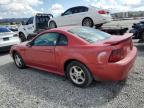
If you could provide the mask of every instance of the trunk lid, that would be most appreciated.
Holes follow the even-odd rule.
[[[0,33],[0,39],[2,39],[8,37],[10,38],[11,36],[12,38],[15,33],[11,32],[3,32],[5,33]]]
[[[109,39],[102,43],[113,47],[113,49],[122,49],[124,54],[124,57],[127,56],[128,52],[129,54],[133,48],[132,35],[130,34],[126,34],[122,36],[113,36]]]
[[[132,41],[131,37],[132,39],[132,35],[130,34],[126,34],[122,36],[120,35],[114,35],[110,38],[104,41],[104,44],[115,45],[126,43],[128,42],[128,43]]]
[[[3,32],[5,33],[0,33],[0,42],[7,41],[11,40],[13,37],[15,33],[11,32]]]

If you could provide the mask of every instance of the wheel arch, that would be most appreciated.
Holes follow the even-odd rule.
[[[82,20],[82,24],[83,26],[83,21],[88,18],[92,21],[93,26],[94,26],[94,22],[92,18],[90,17],[84,17]]]
[[[15,50],[13,50],[12,52],[12,56],[14,59],[14,54],[18,52]]]
[[[22,31],[19,31],[18,35],[19,33],[19,38],[20,36],[20,34],[24,34],[25,38],[27,38],[27,34]]]
[[[19,31],[19,35],[21,34],[25,34],[21,31]]]
[[[53,22],[56,24],[56,28],[57,26],[57,24],[55,20],[50,20],[48,23],[48,27],[50,23]]]
[[[66,78],[67,76],[67,72],[66,71],[67,67],[71,62],[75,61],[80,63],[84,65],[89,71],[93,78],[93,75],[89,68],[84,61],[83,61],[76,59],[69,59],[65,61],[64,64],[64,73]]]
[[[11,53],[13,58],[14,58],[14,54],[16,53],[20,54],[17,50],[13,50]]]

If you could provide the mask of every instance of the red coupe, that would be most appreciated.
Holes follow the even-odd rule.
[[[24,68],[27,66],[54,73],[61,75],[65,75],[71,82],[77,86],[81,87],[85,87],[91,84],[93,79],[98,80],[122,80],[127,78],[129,72],[132,68],[134,64],[136,57],[137,53],[137,49],[133,45],[132,39],[130,35],[118,36],[113,36],[104,32],[92,28],[84,27],[62,27],[44,31],[34,38],[32,41],[23,43],[16,45],[11,48],[11,54],[17,67],[20,68]]]

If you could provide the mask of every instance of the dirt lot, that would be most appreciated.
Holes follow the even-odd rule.
[[[17,69],[8,53],[4,53],[0,54],[0,108],[81,108],[118,108],[144,108],[144,44],[139,44],[135,41],[135,45],[138,49],[138,54],[135,65],[134,70],[135,71],[131,73],[126,81],[116,82],[93,82],[93,84],[89,87],[84,89],[73,86],[69,81],[64,79],[63,77],[52,74],[42,71],[30,68],[22,70],[18,69]]]

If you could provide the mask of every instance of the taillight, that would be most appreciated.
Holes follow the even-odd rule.
[[[115,49],[117,50],[113,50],[111,53],[109,60],[109,62],[116,62],[122,60],[124,57],[124,49]]]
[[[14,34],[13,37],[18,37],[18,34]]]
[[[109,13],[104,10],[99,10],[98,13],[101,14],[106,14]]]

